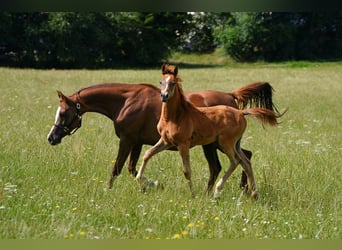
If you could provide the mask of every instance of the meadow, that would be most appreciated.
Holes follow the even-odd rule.
[[[340,106],[342,90],[342,63],[289,62],[276,64],[259,63],[251,64],[194,66],[180,65],[179,73],[182,78],[185,91],[211,89],[229,92],[246,84],[256,81],[268,81],[274,88],[274,101],[280,110],[290,109],[281,119],[281,124],[275,128],[264,127],[253,118],[248,118],[248,127],[242,141],[242,146],[253,151],[252,163],[260,197],[256,202],[239,189],[241,166],[236,170],[226,184],[219,201],[203,192],[210,174],[201,147],[192,148],[190,153],[196,197],[192,198],[181,169],[181,159],[177,152],[163,152],[152,158],[144,175],[164,183],[164,190],[149,189],[146,193],[140,193],[138,185],[125,166],[120,176],[114,183],[113,189],[106,188],[110,171],[117,153],[118,143],[111,120],[99,114],[89,112],[83,116],[82,128],[70,137],[65,137],[59,146],[50,146],[46,137],[53,123],[58,103],[57,89],[69,95],[85,86],[103,82],[144,82],[159,85],[160,69],[73,70],[43,70],[0,68],[0,223],[0,239],[341,239],[341,192],[342,114]],[[228,159],[220,152],[220,159],[225,171],[228,166]],[[150,147],[144,145],[143,152]]]

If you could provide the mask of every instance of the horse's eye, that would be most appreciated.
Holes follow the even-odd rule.
[[[162,81],[158,82],[161,84],[159,85],[162,85]]]

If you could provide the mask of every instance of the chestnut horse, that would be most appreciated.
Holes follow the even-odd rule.
[[[65,96],[62,92],[58,91],[60,103],[56,113],[55,121],[48,135],[48,140],[51,145],[58,145],[64,136],[73,134],[77,129],[81,127],[82,115],[87,112],[96,112],[104,115],[113,121],[116,134],[120,139],[118,154],[113,167],[111,177],[109,183],[111,189],[114,180],[120,173],[125,162],[130,154],[130,158],[128,168],[130,173],[135,177],[137,173],[136,166],[141,150],[143,144],[153,145],[159,140],[160,136],[156,128],[160,115],[161,105],[160,96],[160,92],[158,88],[149,84],[131,84],[114,83],[110,84],[102,84],[90,86],[82,89],[69,96]],[[238,107],[238,104],[247,105],[259,105],[271,109],[276,109],[272,102],[272,88],[270,84],[266,83],[254,83],[236,90],[232,93],[226,93],[215,91],[200,91],[187,93],[187,97],[198,106],[208,106],[220,104],[228,105]],[[207,190],[211,190],[221,169],[221,165],[217,156],[215,144],[208,144],[203,147],[206,158],[209,164],[210,174]],[[247,182],[245,174],[243,172],[241,179],[240,187],[245,187]],[[249,151],[245,151],[249,158],[253,154]]]
[[[258,194],[250,161],[241,149],[240,146],[241,139],[246,127],[247,123],[245,116],[250,115],[254,116],[264,124],[268,124],[274,126],[278,124],[277,119],[280,116],[271,110],[260,108],[254,108],[242,110],[223,105],[210,107],[196,107],[190,102],[186,100],[180,83],[181,79],[177,76],[178,70],[177,66],[169,65],[164,64],[162,68],[161,93],[162,102],[161,115],[157,127],[159,133],[161,137],[157,143],[144,154],[143,161],[136,178],[143,190],[144,187],[143,173],[149,159],[154,155],[166,149],[173,147],[177,147],[182,159],[183,165],[183,172],[188,182],[193,197],[194,193],[191,177],[191,171],[189,157],[189,149],[194,146],[216,143],[222,152],[227,155],[230,161],[230,166],[222,178],[217,184],[215,190],[215,198],[219,197],[224,184],[240,162],[248,179],[248,186],[251,190],[251,196],[256,198]]]

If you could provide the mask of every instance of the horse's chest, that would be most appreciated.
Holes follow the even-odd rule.
[[[192,126],[188,126],[186,127],[171,123],[166,124],[160,123],[158,126],[158,130],[160,135],[162,139],[168,143],[173,145],[177,145],[182,142],[187,141],[192,137]]]

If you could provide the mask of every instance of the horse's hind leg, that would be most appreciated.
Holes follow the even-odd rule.
[[[214,194],[214,198],[218,198],[221,196],[221,192],[225,183],[229,177],[234,171],[239,163],[240,159],[239,159],[237,154],[236,154],[234,146],[237,143],[235,143],[230,139],[232,138],[225,138],[221,137],[223,138],[219,138],[219,143],[220,147],[223,151],[228,157],[230,162],[230,166],[224,174],[222,178],[220,179],[216,185]]]
[[[218,157],[216,149],[217,149],[216,145],[213,143],[211,144],[203,145],[202,147],[206,158],[209,165],[210,175],[207,186],[206,191],[207,192],[209,193],[212,189],[217,178],[222,168],[220,163]]]
[[[247,176],[245,172],[244,171],[243,169],[241,175],[240,187],[241,189],[245,189],[248,190]],[[249,160],[250,162],[252,157],[252,152],[248,150],[244,149],[242,149],[242,150],[245,155]]]
[[[114,181],[119,174],[120,174],[124,164],[130,152],[132,147],[130,143],[123,139],[121,139],[119,145],[119,149],[117,157],[112,170],[111,177],[109,181],[109,188],[112,188],[113,184]]]
[[[131,151],[130,158],[129,162],[128,169],[131,175],[135,177],[137,174],[138,173],[136,169],[136,165],[140,155],[142,148],[142,144],[136,144],[138,145],[134,145]]]
[[[235,157],[235,152],[231,152],[230,155],[228,152],[228,154],[226,153],[229,158],[230,162],[230,165],[228,169],[224,174],[222,178],[220,179],[216,185],[214,193],[214,198],[218,198],[221,196],[221,192],[225,183],[231,174],[233,173],[237,166],[239,162],[239,159]]]
[[[251,196],[256,199],[258,197],[258,193],[255,182],[252,168],[251,163],[244,153],[243,152],[240,147],[240,141],[238,141],[238,142],[236,145],[236,152],[238,155],[240,159],[240,162],[247,176],[248,181],[248,185],[251,190]]]

